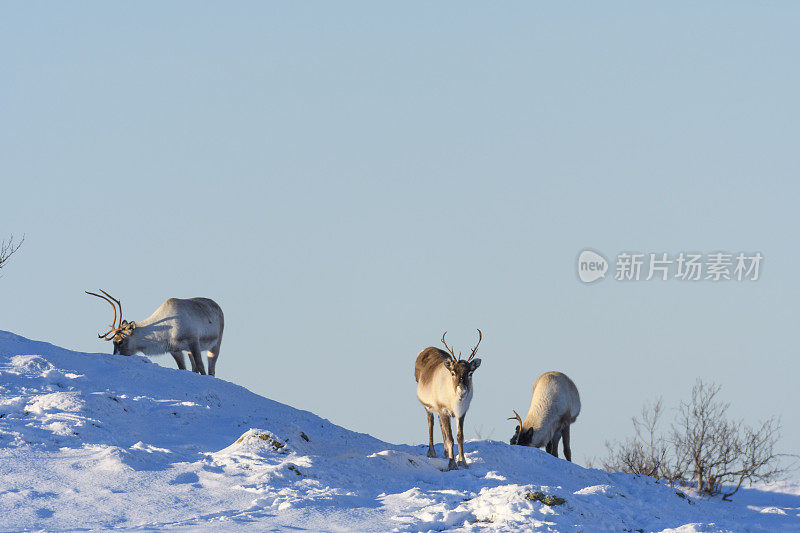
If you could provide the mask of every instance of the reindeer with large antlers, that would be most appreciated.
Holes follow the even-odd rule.
[[[414,374],[417,382],[417,397],[424,407],[427,415],[429,439],[428,457],[437,458],[433,442],[433,432],[434,414],[438,414],[446,453],[449,459],[448,470],[467,465],[464,454],[463,433],[464,419],[473,395],[472,375],[481,363],[481,359],[474,359],[483,334],[478,330],[479,338],[468,359],[462,361],[460,352],[458,358],[446,342],[444,333],[441,340],[448,352],[430,346],[417,355]],[[456,418],[459,452],[457,464],[454,455],[454,445],[450,420],[451,416]]]
[[[114,353],[128,356],[141,352],[147,355],[171,354],[175,360],[179,369],[186,369],[183,351],[188,351],[193,372],[206,374],[201,351],[208,350],[208,374],[214,376],[216,362],[219,354],[224,324],[224,317],[221,309],[217,303],[208,298],[168,299],[148,318],[140,322],[123,320],[121,302],[101,289],[102,294],[84,291],[108,302],[114,310],[114,318],[106,334],[98,334],[98,338],[113,342]]]

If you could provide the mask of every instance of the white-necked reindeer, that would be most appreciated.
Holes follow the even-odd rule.
[[[443,335],[442,341],[449,353],[434,347],[426,348],[417,355],[414,374],[417,382],[417,397],[425,408],[428,421],[429,443],[428,457],[437,457],[433,443],[433,429],[434,413],[438,414],[446,453],[449,459],[448,470],[452,470],[458,466],[467,466],[464,454],[463,435],[464,419],[473,395],[472,374],[481,365],[481,359],[473,359],[482,339],[482,334],[478,329],[479,337],[478,342],[467,360],[461,360],[445,342],[446,331]],[[459,449],[458,464],[454,461],[453,438],[450,417],[455,417],[457,422],[457,437]]]
[[[564,455],[567,460],[571,462],[570,433],[570,424],[575,422],[581,407],[578,390],[572,380],[563,373],[553,371],[542,374],[536,381],[533,387],[532,400],[524,423],[516,411],[510,420],[516,419],[519,423],[511,440],[511,444],[539,447],[545,446],[547,452],[558,458],[557,448],[559,440],[563,438]]]
[[[179,369],[185,369],[183,351],[188,351],[193,372],[205,374],[201,350],[208,350],[208,374],[213,376],[220,349],[224,325],[223,312],[217,303],[208,298],[168,299],[148,318],[140,322],[123,320],[121,302],[101,289],[102,295],[85,291],[110,303],[114,311],[114,319],[107,333],[97,335],[101,339],[113,341],[114,353],[129,356],[139,352],[149,355],[169,353],[173,356]],[[119,309],[119,325],[117,325],[117,305]]]

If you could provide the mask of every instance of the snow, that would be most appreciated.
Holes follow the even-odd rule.
[[[784,482],[742,489],[730,503],[683,493],[653,479],[589,469],[550,456],[540,450],[485,440],[466,443],[469,468],[446,472],[447,460],[426,458],[427,445],[394,445],[338,426],[311,413],[281,404],[223,380],[159,366],[146,358],[79,353],[0,331],[0,530],[45,529],[103,529],[192,531],[223,528],[227,530],[395,531],[669,531],[692,532],[739,531],[800,531],[800,483]],[[565,503],[551,506],[534,498],[531,493],[562,498]]]

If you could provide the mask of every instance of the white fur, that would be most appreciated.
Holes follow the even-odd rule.
[[[472,387],[460,398],[452,386],[453,379],[450,372],[444,365],[440,365],[435,369],[434,374],[429,383],[423,385],[423,381],[421,378],[417,387],[417,395],[419,400],[428,411],[435,412],[444,411],[450,416],[459,417],[467,413],[472,397]]]
[[[209,351],[209,373],[213,375],[216,357],[218,353],[224,327],[224,317],[220,307],[212,300],[205,298],[179,299],[172,298],[165,301],[151,316],[137,323],[126,339],[128,351],[139,352],[149,355],[180,352]]]
[[[559,372],[548,372],[541,375],[534,384],[531,402],[528,413],[522,425],[521,431],[534,428],[531,446],[541,447],[550,441],[561,425],[562,421],[566,419],[568,424],[574,422],[580,412],[581,404],[577,388],[570,378]]]

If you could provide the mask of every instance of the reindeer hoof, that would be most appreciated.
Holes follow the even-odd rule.
[[[456,470],[458,467],[457,468],[457,463],[451,458],[449,461],[447,469],[448,471],[452,470]]]
[[[427,455],[428,458],[438,458],[438,456],[433,448],[429,448]]]
[[[460,468],[468,468],[468,464],[467,464],[466,460],[460,460],[457,462],[457,466]]]

